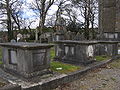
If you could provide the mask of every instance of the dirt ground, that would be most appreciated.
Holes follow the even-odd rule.
[[[53,90],[120,90],[120,60],[115,60],[117,61],[114,61],[105,67],[103,69],[103,67],[89,73],[84,77],[76,81],[60,86],[57,88]]]
[[[6,85],[7,84],[9,83],[7,82],[1,78],[0,79],[0,87],[2,87]]]

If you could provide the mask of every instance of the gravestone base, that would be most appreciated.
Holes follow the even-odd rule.
[[[12,75],[20,78],[27,81],[34,79],[40,76],[40,77],[44,75],[50,74],[54,73],[50,70],[48,69],[46,69],[40,71],[29,73],[29,74],[24,72],[22,73],[23,72],[20,73],[15,71],[8,68],[2,67],[3,70],[8,73]]]

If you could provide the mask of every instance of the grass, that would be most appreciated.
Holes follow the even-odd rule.
[[[116,81],[116,78],[112,77],[111,76],[111,80]]]
[[[96,61],[102,61],[110,59],[110,57],[108,56],[103,56],[105,55],[101,56],[96,56],[95,55]]]
[[[50,66],[51,64],[51,70],[55,72],[63,73],[67,74],[68,73],[73,72],[79,69],[80,69],[80,67],[68,64],[67,64],[60,62],[51,61]],[[51,48],[50,55],[51,60],[53,60],[55,56],[55,52],[54,48]]]
[[[109,64],[111,68],[116,68],[120,69],[120,60],[117,60],[113,61],[113,62]]]
[[[63,73],[67,73],[65,74],[72,72],[76,71],[76,70],[80,69],[80,67],[68,64],[66,64],[59,62],[52,61],[51,64],[51,70],[56,72]]]

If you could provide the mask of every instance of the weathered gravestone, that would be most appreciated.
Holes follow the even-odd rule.
[[[75,33],[70,31],[69,31],[65,33],[65,40],[73,40],[75,36]]]
[[[50,66],[50,49],[53,45],[44,44],[34,43],[2,43],[0,44],[2,47],[2,56],[3,66],[5,70],[11,73],[13,73],[13,72],[23,77],[28,78],[34,77],[40,75],[46,74],[46,73],[50,71],[48,70]]]
[[[98,41],[98,44],[95,45],[95,49],[96,47],[95,51],[95,55],[98,56],[104,55],[109,56],[113,56],[113,57],[117,55],[118,55],[118,43],[120,42],[116,41]]]
[[[65,37],[63,33],[58,33],[58,32],[54,34],[54,40],[52,41],[56,41],[63,40],[65,39]]]
[[[48,43],[52,42],[52,36],[53,36],[51,32],[46,32],[48,33],[44,33],[40,35],[39,40],[40,38],[40,43]]]
[[[83,33],[81,34],[78,32],[74,38],[74,40],[81,41],[86,40]]]
[[[16,40],[12,39],[11,42],[12,43],[16,43]]]

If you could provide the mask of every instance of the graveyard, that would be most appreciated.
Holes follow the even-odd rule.
[[[41,32],[40,36],[38,30],[42,28],[42,25],[34,30],[33,36],[30,36],[33,34],[26,31],[24,34],[16,31],[14,31],[13,36],[16,35],[16,38],[9,38],[10,36],[8,32],[8,36],[5,31],[3,37],[0,37],[0,90],[90,90],[120,90],[120,69],[120,35],[119,30],[120,24],[119,20],[120,16],[119,11],[119,5],[120,1],[112,0],[99,0],[98,5],[99,3],[99,24],[97,29],[99,33],[95,33],[95,38],[88,33],[87,29],[83,32],[73,32],[66,29],[66,23],[64,19],[61,14],[61,7],[58,11],[58,18],[54,27],[54,31],[52,27],[47,28],[49,30],[44,32],[45,33]],[[21,30],[21,32],[23,31],[25,30]]]
[[[90,68],[95,68],[99,67],[99,64],[101,64],[100,66],[110,62],[112,57],[106,57],[105,55],[99,56],[97,56],[95,57],[96,61],[86,65],[82,64],[78,65],[80,64],[77,65],[73,63],[74,64],[69,63],[71,64],[64,63],[60,61],[61,62],[55,61],[53,60],[56,55],[55,54],[54,50],[52,48],[51,50],[51,59],[54,61],[51,61],[50,65],[51,67],[49,68],[53,71],[52,73],[50,72],[41,76],[39,73],[37,74],[32,73],[32,77],[35,77],[31,79],[30,80],[31,76],[31,75],[26,74],[28,73],[23,74],[24,72],[22,74],[21,70],[20,73],[13,74],[13,73],[10,69],[10,68],[12,69],[11,65],[10,67],[9,65],[9,73],[5,70],[6,71],[1,71],[3,75],[2,76],[3,80],[1,79],[0,79],[2,82],[1,81],[1,86],[3,86],[9,84],[11,82],[13,84],[12,88],[20,88],[20,86],[14,86],[15,83],[19,85],[21,85],[21,86],[23,90],[28,88],[28,89],[33,87],[33,85],[35,85],[35,89],[37,89],[36,85],[37,86],[40,85],[40,81],[41,83],[45,83],[49,82],[50,83],[49,85],[52,85],[52,86],[48,87],[48,85],[46,86],[46,85],[42,87],[42,88],[46,90],[51,88],[52,87],[53,90],[58,85],[60,84],[63,85],[65,83],[67,83],[71,81],[72,80],[74,81],[75,80],[81,76],[83,72],[83,76],[84,74],[84,72],[90,72],[88,71],[92,69]],[[15,44],[15,46],[13,42],[11,47],[11,44],[5,43],[5,48],[7,47],[7,48],[10,47],[10,48],[14,46],[20,49],[27,48],[24,50],[28,49],[28,50],[34,49],[36,48],[30,45],[32,44],[28,44],[28,46],[23,46],[24,44],[27,45],[24,43],[22,43],[22,46],[19,46],[19,44]],[[118,66],[119,68],[119,63],[118,65],[114,64],[110,66],[117,68]],[[58,82],[58,84],[56,85],[52,84],[50,82],[54,81],[53,80],[55,81],[52,83],[56,83]],[[42,49],[43,47],[41,44],[40,46],[36,44],[37,48],[42,46]],[[14,72],[16,72],[15,69],[15,65],[14,68]],[[2,46],[4,46],[3,42],[1,45]],[[66,90],[67,86],[66,84],[65,90]],[[59,90],[60,87],[56,88]],[[4,53],[5,51],[6,50],[4,48]],[[7,81],[5,80],[9,80],[9,82]],[[59,83],[58,81],[59,79],[60,81]],[[32,70],[32,67],[31,68],[30,70]],[[45,69],[47,67],[46,65]],[[8,67],[7,65],[6,68]],[[20,68],[22,69],[21,66]],[[34,71],[31,71],[31,73],[32,72]],[[50,47],[52,47],[51,45]],[[44,46],[45,48],[45,45]],[[30,72],[29,70],[28,71]],[[4,75],[5,74],[7,75]],[[71,78],[73,79],[70,79]],[[9,87],[10,89],[10,86]]]

